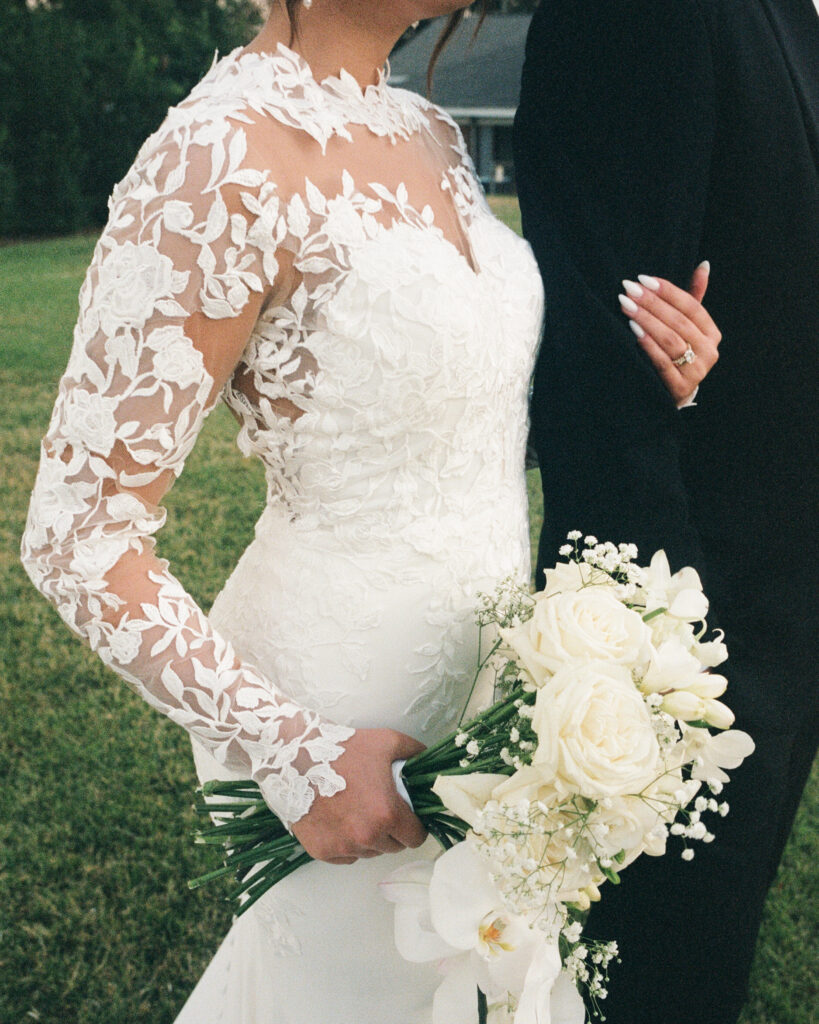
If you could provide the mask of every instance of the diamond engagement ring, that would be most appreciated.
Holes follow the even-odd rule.
[[[680,367],[693,362],[696,358],[696,354],[690,344],[686,346],[686,351],[679,357],[672,360],[673,365]]]

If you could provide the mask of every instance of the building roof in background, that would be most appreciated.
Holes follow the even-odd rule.
[[[526,36],[531,18],[531,14],[496,14],[487,16],[474,43],[471,38],[477,21],[476,17],[465,19],[441,55],[435,69],[432,99],[454,116],[467,116],[471,114],[509,116],[517,108]],[[428,61],[446,19],[438,19],[427,25],[399,49],[390,60],[391,71],[390,84],[426,95],[426,74]]]

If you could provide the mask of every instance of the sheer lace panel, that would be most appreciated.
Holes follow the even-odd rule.
[[[54,601],[63,618],[148,702],[190,731],[230,769],[248,771],[261,785],[270,804],[289,823],[308,810],[315,790],[329,796],[344,785],[330,765],[353,730],[328,723],[290,702],[275,686],[237,658],[153,550],[152,536],[166,518],[157,503],[183,465],[206,416],[238,360],[264,300],[271,297],[276,279],[276,187],[247,157],[246,131],[238,125],[192,121],[144,147],[136,165],[113,195],[109,220],[83,287],[73,349],[46,437],[23,545],[24,564],[37,587]]]

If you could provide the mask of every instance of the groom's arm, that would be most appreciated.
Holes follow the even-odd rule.
[[[713,141],[713,85],[708,38],[694,0],[659,4],[645,0],[544,0],[534,17],[527,46],[520,105],[515,124],[515,157],[524,233],[534,248],[545,284],[547,305],[545,332],[537,367],[531,425],[543,476],[546,522],[541,544],[541,563],[551,564],[569,529],[578,528],[606,540],[637,542],[644,557],[663,546],[676,566],[702,562],[680,469],[679,451],[686,418],[697,410],[679,411],[620,313],[621,280],[641,273],[665,277],[686,288],[695,265],[709,254],[699,251]],[[700,401],[708,401],[706,381]]]

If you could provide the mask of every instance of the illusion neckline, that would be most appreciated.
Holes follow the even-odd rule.
[[[264,50],[235,49],[222,60],[215,61],[210,87],[214,87],[225,78],[237,78],[240,95],[271,109],[280,106],[288,123],[299,122],[299,126],[314,136],[323,149],[333,135],[349,141],[353,140],[347,126],[362,125],[378,136],[387,137],[393,144],[408,139],[428,126],[429,103],[417,94],[394,88],[388,83],[389,66],[379,71],[378,80],[362,88],[356,78],[344,69],[319,81],[303,56],[279,41],[274,49]]]
[[[230,57],[237,61],[256,58],[262,61],[283,58],[294,66],[301,80],[308,82],[335,97],[352,96],[359,101],[382,101],[391,96],[392,88],[389,84],[390,67],[388,59],[383,67],[374,69],[377,75],[376,81],[363,86],[352,74],[342,67],[337,73],[328,75],[320,79],[315,76],[311,67],[304,56],[279,40],[274,50],[247,50],[239,47],[231,53]]]

